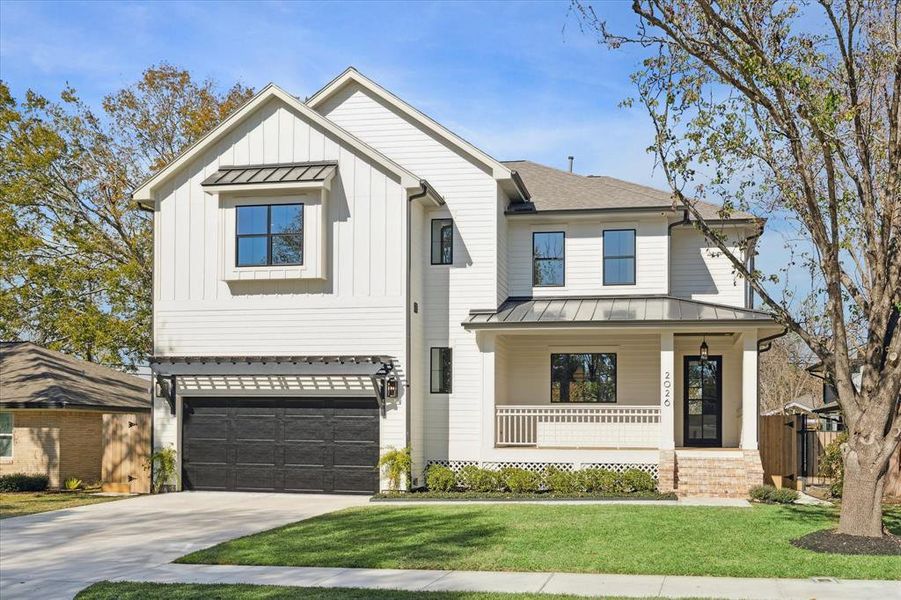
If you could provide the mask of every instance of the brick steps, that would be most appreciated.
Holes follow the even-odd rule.
[[[666,461],[661,457],[661,470],[666,466],[674,470],[674,475],[672,479],[674,491],[680,496],[708,496],[730,498],[747,498],[750,487],[762,482],[763,472],[758,451],[681,451],[677,450],[674,457],[668,456]]]

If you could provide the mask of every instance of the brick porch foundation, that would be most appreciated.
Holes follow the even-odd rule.
[[[674,491],[680,496],[701,496],[731,498],[746,498],[751,487],[763,483],[763,469],[759,450],[721,449],[680,449],[673,451],[660,451],[658,487],[661,492]]]

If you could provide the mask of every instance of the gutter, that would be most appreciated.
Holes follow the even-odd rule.
[[[683,217],[681,221],[677,221],[668,225],[667,230],[668,255],[667,276],[667,281],[668,285],[667,294],[672,295],[672,248],[671,237],[673,228],[678,225],[686,225],[690,224],[689,215],[687,210],[683,208]]]

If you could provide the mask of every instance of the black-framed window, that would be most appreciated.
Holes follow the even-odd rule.
[[[453,221],[449,218],[442,219],[433,219],[431,222],[431,265],[451,265],[453,262]]]
[[[451,393],[452,389],[452,349],[445,347],[432,347],[430,350],[430,389],[431,393]]]
[[[548,287],[563,286],[565,282],[565,232],[534,232],[532,237],[533,243],[533,287]]]
[[[236,206],[236,263],[237,267],[279,265],[303,265],[303,204],[299,203],[292,204],[246,205]]]
[[[632,229],[623,229],[619,230],[604,230],[603,235],[603,285],[634,285],[636,281],[636,270],[635,241],[636,231]]]
[[[617,358],[615,353],[552,353],[551,358],[551,403],[616,403]]]

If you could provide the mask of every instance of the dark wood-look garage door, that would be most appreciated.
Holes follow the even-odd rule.
[[[363,398],[189,398],[184,400],[182,448],[183,484],[186,489],[316,493],[375,493],[378,487],[378,464],[379,412],[376,401]]]

